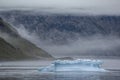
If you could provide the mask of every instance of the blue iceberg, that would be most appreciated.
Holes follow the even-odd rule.
[[[57,60],[53,62],[52,63],[52,64],[46,67],[40,68],[39,71],[44,72],[51,72],[66,71],[105,71],[105,70],[101,68],[101,66],[103,62],[101,60],[97,60],[83,59],[78,59],[76,60]]]

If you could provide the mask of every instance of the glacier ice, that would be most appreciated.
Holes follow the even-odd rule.
[[[52,62],[52,64],[48,65],[50,66],[44,67],[39,69],[39,71],[44,72],[49,72],[64,71],[105,71],[105,70],[101,68],[101,66],[103,62],[101,60],[97,60],[83,59],[79,59],[75,60],[57,60]]]

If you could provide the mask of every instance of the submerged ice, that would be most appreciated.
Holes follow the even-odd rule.
[[[105,70],[101,68],[101,66],[103,62],[101,60],[97,60],[83,59],[79,59],[75,60],[57,60],[53,62],[53,63],[46,67],[40,68],[39,71],[44,72],[49,72],[64,71],[105,71]]]

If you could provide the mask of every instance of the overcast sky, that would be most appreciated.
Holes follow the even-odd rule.
[[[62,12],[68,12],[73,13],[86,12],[96,14],[115,14],[120,15],[120,0],[0,0],[0,7],[3,8],[3,7],[10,8],[32,8],[47,9],[48,11],[59,12],[57,11]]]

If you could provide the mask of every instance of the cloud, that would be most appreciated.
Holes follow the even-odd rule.
[[[9,0],[11,1],[5,0],[0,0],[0,7],[8,8],[12,7],[10,8],[26,8],[35,9],[35,8],[44,10],[45,11],[56,13],[72,13],[76,14],[83,13],[89,14],[87,13],[94,14],[105,14],[116,15],[120,15],[120,8],[119,10],[120,5],[118,4],[120,4],[120,0]]]

